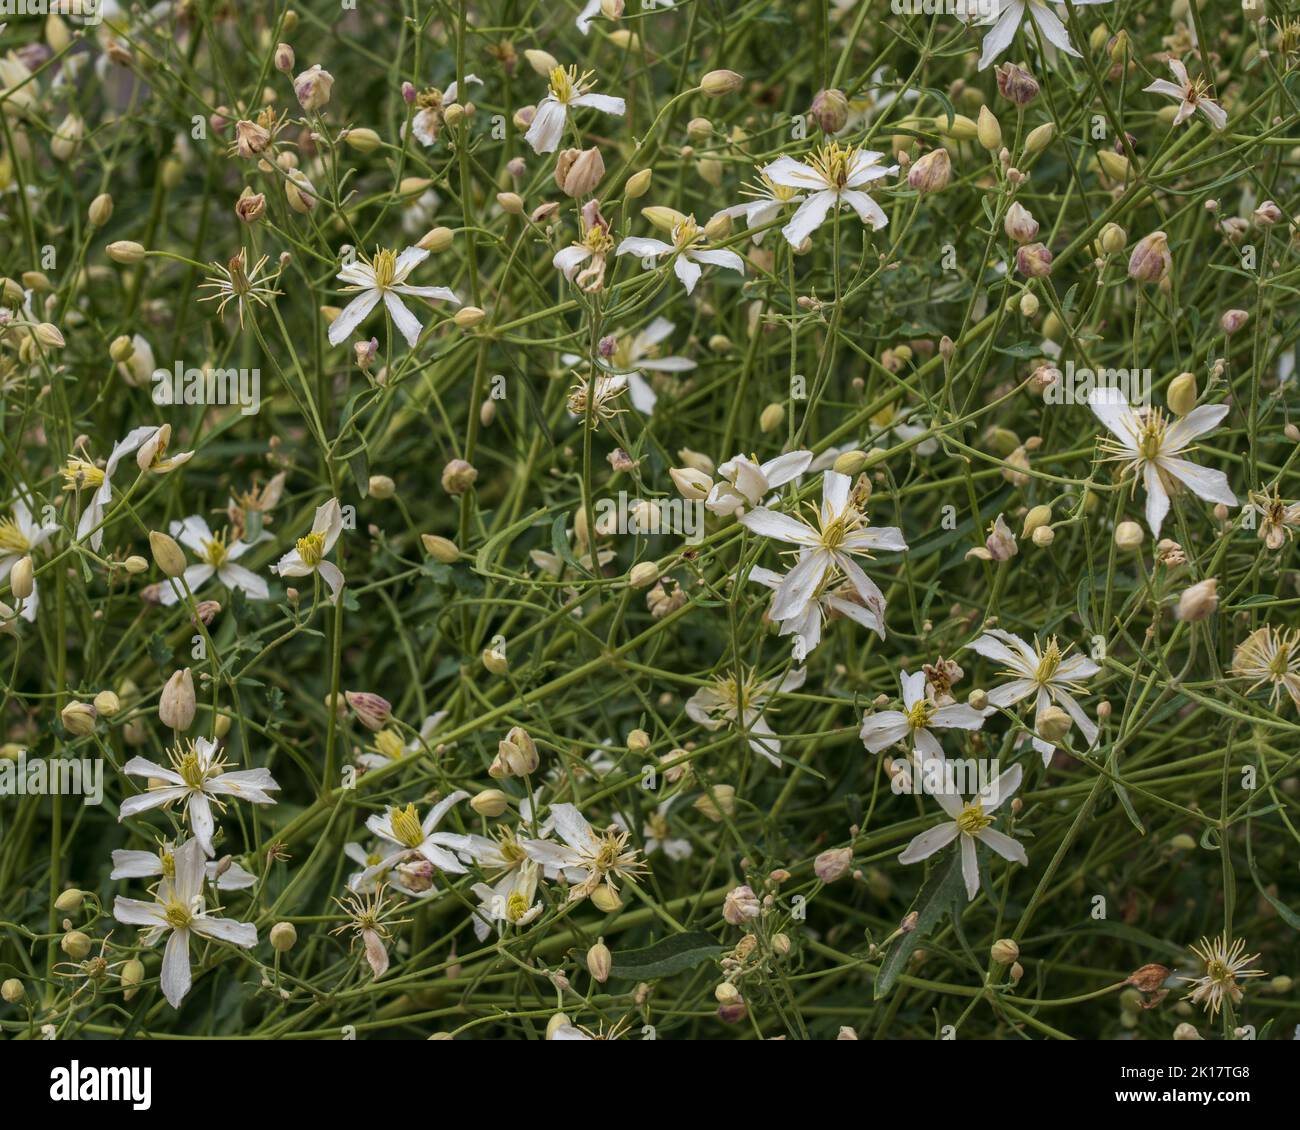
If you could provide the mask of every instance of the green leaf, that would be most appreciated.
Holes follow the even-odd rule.
[[[708,933],[701,931],[689,931],[668,937],[643,948],[613,952],[612,957],[611,976],[632,981],[647,981],[670,976],[689,970],[720,955],[724,948]]]
[[[960,849],[952,851],[949,861],[934,867],[911,909],[918,915],[914,929],[897,938],[884,961],[876,978],[874,996],[877,1001],[887,996],[916,948],[935,928],[946,914],[952,914],[955,921],[960,912],[965,895],[960,858]]]

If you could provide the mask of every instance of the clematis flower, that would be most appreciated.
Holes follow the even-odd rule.
[[[194,451],[180,452],[168,457],[167,452],[173,430],[169,423],[150,430],[149,434],[144,436],[136,452],[137,467],[143,472],[162,474],[170,473],[191,460],[194,455]]]
[[[783,209],[791,204],[804,199],[804,194],[799,188],[777,183],[760,169],[758,183],[741,191],[751,199],[723,209],[715,215],[729,217],[733,219],[744,218],[747,229],[762,228],[777,218]],[[760,244],[765,233],[760,230],[755,232],[752,237],[754,244]]]
[[[802,615],[835,569],[841,571],[867,606],[885,608],[884,595],[852,558],[857,555],[870,556],[870,550],[905,551],[907,547],[899,529],[868,527],[865,514],[855,505],[849,476],[828,470],[823,477],[823,496],[820,508],[812,512],[815,525],[761,506],[741,516],[740,522],[756,534],[800,546],[800,557],[779,588],[771,610],[772,619],[781,620]]]
[[[777,488],[799,477],[810,467],[813,453],[804,449],[783,454],[761,464],[743,455],[738,455],[716,468],[721,481],[714,482],[709,490],[705,504],[709,511],[720,516],[738,516],[758,506]]]
[[[1190,79],[1185,66],[1180,59],[1172,58],[1168,61],[1170,69],[1177,81],[1171,82],[1165,79],[1157,79],[1144,88],[1144,92],[1157,93],[1171,97],[1181,102],[1173,121],[1174,126],[1181,125],[1198,111],[1205,117],[1216,130],[1225,129],[1227,121],[1227,114],[1220,104],[1208,96],[1209,84],[1205,79]]]
[[[1186,999],[1203,1006],[1213,1019],[1227,1000],[1235,1006],[1241,1002],[1244,989],[1238,982],[1244,979],[1265,976],[1265,971],[1250,968],[1259,958],[1260,954],[1247,955],[1245,939],[1229,940],[1226,935],[1218,935],[1214,939],[1202,938],[1200,944],[1189,947],[1203,963],[1204,973],[1195,977],[1179,977],[1183,982],[1194,987]]]
[[[163,876],[153,903],[117,895],[114,904],[114,916],[120,923],[146,928],[140,942],[151,947],[169,933],[163,957],[160,982],[164,995],[173,1008],[179,1008],[192,983],[189,950],[191,935],[197,935],[201,939],[250,948],[257,943],[256,926],[206,913],[203,887],[205,862],[199,841],[193,838],[177,849],[173,858],[174,874]]]
[[[1076,58],[1082,57],[1070,42],[1065,26],[1045,0],[998,0],[999,6],[995,16],[981,18],[980,22],[987,22],[992,19],[992,26],[984,37],[978,69],[984,70],[1009,48],[1027,14],[1047,43]],[[1106,3],[1110,0],[1073,0],[1076,5]]]
[[[625,101],[621,98],[591,93],[591,72],[578,73],[576,66],[565,67],[555,66],[549,74],[549,93],[537,107],[533,120],[524,137],[537,154],[554,152],[563,136],[569,112],[574,108],[589,107],[607,114],[622,116],[625,112]]]
[[[956,839],[960,840],[961,866],[969,900],[974,899],[979,890],[980,881],[976,845],[978,840],[1007,860],[1025,865],[1028,861],[1024,847],[1012,837],[992,827],[995,819],[992,814],[1013,795],[1021,783],[1022,769],[1017,764],[984,787],[968,805],[954,790],[932,794],[951,820],[916,836],[898,857],[900,863],[911,864],[928,858]]]
[[[671,228],[672,244],[650,237],[627,237],[618,244],[616,255],[632,254],[642,259],[654,259],[667,255],[674,255],[674,272],[683,285],[688,295],[692,293],[702,273],[701,265],[711,265],[744,273],[744,261],[737,253],[724,249],[707,249],[701,245],[705,238],[702,229],[697,226],[693,217],[679,215]]]
[[[338,602],[346,579],[340,569],[325,558],[333,548],[342,530],[342,515],[338,500],[333,498],[316,510],[312,528],[309,534],[297,541],[295,548],[283,556],[277,564],[270,567],[272,573],[284,577],[299,577],[317,574],[327,584],[333,601]]]
[[[178,847],[165,841],[157,852],[115,849],[111,854],[113,868],[109,879],[118,880],[159,876],[172,877],[175,873],[175,857]],[[256,877],[228,857],[226,861],[210,860],[205,865],[205,879],[221,890],[242,890],[255,885]]]
[[[1135,412],[1119,389],[1099,387],[1090,390],[1087,403],[1115,438],[1103,442],[1111,457],[1125,461],[1124,474],[1131,470],[1146,488],[1146,519],[1153,535],[1158,537],[1161,525],[1170,508],[1170,495],[1181,484],[1206,501],[1234,506],[1238,503],[1223,472],[1202,467],[1180,457],[1191,448],[1193,440],[1217,427],[1229,412],[1227,405],[1200,405],[1183,417],[1171,421],[1160,409],[1148,408]]]
[[[236,564],[237,559],[259,542],[271,539],[265,532],[252,542],[237,540],[227,545],[227,534],[214,535],[205,519],[199,515],[193,515],[183,520],[171,522],[170,534],[198,557],[199,562],[184,569],[184,582],[193,594],[214,575],[230,590],[241,589],[250,599],[264,600],[269,598],[268,586],[264,580],[243,566]],[[173,583],[166,583],[159,590],[159,602],[166,607],[182,599],[184,590]]]
[[[753,671],[745,672],[739,680],[734,676],[720,677],[695,692],[684,706],[688,717],[708,730],[715,731],[728,723],[747,734],[750,748],[764,757],[774,765],[780,766],[781,741],[774,732],[765,716],[770,702],[776,695],[799,689],[805,683],[806,669],[798,668],[788,672],[782,677],[776,676],[757,680]]]
[[[371,815],[366,822],[367,828],[379,839],[395,846],[381,861],[366,868],[348,884],[359,891],[381,873],[391,871],[403,862],[424,859],[437,870],[461,874],[467,870],[453,852],[466,848],[466,837],[459,834],[435,831],[448,810],[470,795],[462,790],[457,790],[435,804],[421,821],[413,803],[401,808],[391,807],[382,815]],[[395,879],[393,885],[404,893],[418,895],[426,893],[430,888],[417,889]]]
[[[147,425],[130,430],[113,448],[102,470],[90,459],[84,449],[68,457],[62,472],[65,492],[75,493],[89,487],[92,491],[90,500],[82,509],[75,538],[79,541],[89,537],[92,549],[98,551],[102,548],[104,512],[111,500],[111,480],[123,458],[137,451],[140,446],[159,430],[155,425]]]
[[[550,804],[550,816],[561,843],[538,839],[524,839],[519,842],[529,858],[544,868],[556,870],[572,884],[567,901],[574,902],[590,897],[602,884],[612,895],[617,895],[617,879],[631,879],[647,871],[638,851],[628,846],[629,834],[613,825],[598,835],[573,804]]]
[[[821,641],[823,623],[841,617],[852,619],[884,639],[885,635],[883,602],[878,608],[866,605],[851,584],[844,582],[838,586],[820,591],[800,615],[779,622],[779,636],[793,636],[792,657],[796,663],[802,663]],[[749,571],[749,579],[773,590],[779,590],[785,579],[783,575],[772,570],[756,566]]]
[[[432,87],[414,94],[414,105],[417,109],[411,121],[412,133],[423,146],[429,147],[435,144],[442,127],[446,109],[459,101],[458,83],[454,80],[442,91]],[[465,84],[483,85],[482,80],[474,74],[466,74]]]
[[[447,301],[459,305],[460,301],[452,290],[445,287],[411,286],[406,281],[412,271],[429,256],[429,251],[412,245],[399,254],[387,249],[378,249],[373,259],[362,258],[343,267],[336,277],[348,285],[347,290],[358,293],[329,326],[328,339],[331,345],[338,345],[350,337],[381,300],[390,318],[410,347],[415,347],[421,332],[421,324],[402,302],[402,296]]]
[[[657,372],[682,372],[696,369],[696,362],[686,357],[659,355],[659,345],[674,332],[674,324],[663,317],[656,317],[646,328],[634,334],[626,334],[618,331],[601,341],[596,364],[611,373],[626,379],[629,398],[634,408],[646,415],[652,415],[657,402],[657,394],[643,375],[642,370]],[[565,354],[560,358],[565,365],[577,365],[582,359],[576,355]]]
[[[169,750],[170,767],[165,767],[141,757],[133,757],[123,768],[123,773],[155,780],[146,792],[124,799],[119,809],[119,821],[155,808],[183,802],[186,822],[207,857],[215,854],[212,839],[215,826],[212,805],[224,811],[226,798],[232,797],[258,804],[277,803],[269,794],[281,788],[266,768],[226,772],[227,761],[220,755],[218,741],[200,738]]]
[[[33,502],[21,496],[14,497],[10,518],[0,518],[0,583],[6,580],[15,565],[47,541],[60,528],[56,522],[38,523],[32,515]],[[31,595],[21,602],[20,615],[29,622],[35,621],[38,605],[38,584],[34,581]]]
[[[971,648],[985,657],[1005,664],[1012,680],[988,691],[988,703],[995,707],[1007,708],[1034,695],[1036,718],[1054,702],[1067,712],[1083,734],[1090,748],[1097,742],[1098,728],[1072,695],[1083,692],[1079,681],[1099,674],[1100,667],[1084,654],[1064,655],[1053,636],[1043,650],[1036,639],[1032,647],[1018,635],[998,629],[990,629],[970,644]],[[1047,766],[1055,748],[1054,744],[1035,734],[1031,742]]]
[[[520,864],[505,871],[490,884],[480,882],[473,885],[470,890],[479,898],[479,907],[474,911],[473,924],[476,936],[480,942],[485,941],[494,926],[503,931],[506,926],[524,927],[541,915],[543,906],[536,896],[540,872],[539,863],[525,857]]]
[[[775,185],[808,193],[782,233],[791,246],[797,247],[823,224],[832,211],[847,205],[854,209],[861,221],[876,231],[888,225],[888,217],[863,187],[872,182],[898,172],[898,166],[880,166],[881,153],[832,142],[819,149],[803,163],[785,155],[764,168],[761,173]]]
[[[1285,630],[1265,625],[1253,631],[1235,650],[1230,664],[1233,677],[1250,682],[1245,693],[1249,694],[1264,685],[1270,686],[1269,706],[1276,711],[1284,692],[1300,711],[1300,629]]]
[[[609,225],[600,212],[597,200],[591,200],[584,205],[580,214],[580,239],[554,254],[552,265],[563,274],[567,281],[574,282],[585,292],[599,291],[603,285],[608,255],[614,248],[614,242],[609,233]],[[584,263],[590,263],[583,271],[577,271]]]
[[[865,716],[859,735],[870,753],[877,753],[898,742],[911,740],[915,765],[921,769],[931,759],[944,760],[943,750],[933,730],[954,728],[975,731],[982,727],[988,711],[980,711],[963,704],[937,705],[927,694],[927,680],[924,670],[911,674],[903,670],[900,676],[903,710],[876,711]]]

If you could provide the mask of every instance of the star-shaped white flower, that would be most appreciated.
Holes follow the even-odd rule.
[[[561,874],[572,884],[567,901],[574,902],[590,896],[602,884],[612,893],[617,894],[616,878],[633,878],[646,870],[636,849],[628,846],[629,834],[613,825],[599,835],[573,804],[550,804],[550,817],[562,843],[539,839],[526,839],[519,841],[529,858],[550,872]]]
[[[984,787],[969,804],[964,803],[955,789],[932,794],[951,820],[917,835],[899,856],[899,862],[907,864],[923,861],[959,837],[962,872],[969,899],[974,899],[980,887],[976,842],[980,841],[1007,860],[1025,865],[1028,861],[1024,847],[1018,841],[993,827],[993,813],[1016,791],[1021,782],[1022,770],[1017,764]]]
[[[257,943],[256,926],[206,913],[204,895],[205,859],[197,839],[191,839],[177,849],[173,858],[174,876],[163,875],[153,903],[121,896],[115,898],[113,915],[120,923],[146,928],[140,943],[150,947],[169,933],[162,963],[160,982],[165,997],[173,1008],[179,1008],[192,983],[188,944],[192,935],[208,940],[249,948]]]
[[[1091,748],[1097,740],[1098,728],[1072,695],[1083,690],[1079,682],[1099,674],[1100,667],[1084,654],[1064,655],[1053,636],[1045,650],[1032,646],[1015,634],[998,629],[989,629],[969,646],[985,657],[1004,664],[1012,680],[988,691],[988,703],[994,707],[1007,708],[1034,695],[1036,718],[1054,702],[1066,711],[1077,725]],[[1032,739],[1034,748],[1042,755],[1045,766],[1049,763],[1055,746],[1036,734]]]
[[[1191,448],[1193,440],[1217,427],[1229,412],[1227,405],[1200,405],[1183,417],[1172,420],[1159,409],[1149,408],[1135,411],[1118,388],[1098,387],[1090,390],[1087,403],[1115,437],[1105,443],[1112,458],[1119,458],[1142,481],[1147,493],[1146,518],[1153,536],[1158,537],[1162,523],[1170,508],[1170,493],[1181,483],[1199,497],[1211,502],[1234,506],[1239,505],[1223,472],[1203,467],[1180,457]]]
[[[399,254],[387,249],[379,249],[372,260],[361,258],[342,268],[336,277],[357,294],[328,327],[328,339],[331,345],[337,346],[349,338],[381,300],[388,314],[409,346],[415,347],[421,331],[421,324],[402,302],[401,296],[447,301],[459,305],[460,301],[452,290],[444,287],[413,286],[406,283],[409,274],[429,255],[429,251],[412,245]]]
[[[342,513],[337,499],[332,498],[316,510],[312,528],[308,535],[298,540],[293,550],[283,556],[277,564],[270,566],[271,572],[282,577],[300,577],[318,574],[328,587],[332,598],[337,603],[345,582],[344,574],[335,564],[325,559],[337,541],[342,529]]]
[[[170,767],[165,767],[141,757],[133,757],[123,768],[124,773],[157,781],[148,791],[125,799],[120,806],[119,821],[146,811],[179,802],[184,804],[186,821],[206,856],[214,855],[212,837],[215,825],[212,807],[224,808],[226,798],[233,797],[257,804],[276,804],[269,793],[281,788],[266,768],[226,772],[226,761],[219,754],[218,741],[199,738],[169,751]]]
[[[745,673],[739,682],[732,676],[719,677],[711,684],[698,689],[685,704],[686,713],[694,722],[714,732],[727,722],[747,733],[750,747],[776,766],[780,766],[781,741],[773,731],[765,715],[770,701],[778,694],[800,689],[805,681],[806,669],[798,668],[786,673],[785,677],[755,678],[752,672]]]
[[[911,674],[904,670],[900,676],[901,692],[904,709],[878,711],[865,715],[860,736],[868,752],[877,753],[894,744],[910,739],[916,768],[923,768],[931,759],[944,760],[943,750],[932,730],[954,728],[972,731],[981,729],[987,713],[963,704],[936,705],[926,694],[927,682],[924,670]]]
[[[673,271],[683,285],[688,295],[692,293],[702,273],[701,263],[744,273],[744,261],[737,253],[724,249],[708,249],[702,246],[705,238],[702,229],[697,226],[693,217],[682,216],[673,224],[671,243],[648,237],[627,237],[618,244],[616,255],[632,254],[643,260],[657,259],[665,255],[674,255]]]
[[[1216,130],[1224,129],[1227,122],[1227,114],[1220,104],[1208,96],[1209,84],[1203,79],[1191,80],[1185,66],[1180,59],[1169,59],[1169,66],[1177,82],[1161,79],[1154,80],[1144,91],[1166,95],[1175,99],[1181,103],[1173,121],[1174,126],[1180,125],[1198,111],[1205,117]]]
[[[850,206],[863,222],[876,231],[888,225],[888,216],[864,189],[867,184],[898,172],[898,165],[885,167],[879,164],[882,153],[831,142],[814,152],[804,163],[785,155],[762,169],[762,174],[776,186],[808,193],[782,233],[791,246],[797,247],[826,221],[833,209]]]
[[[804,200],[804,194],[800,189],[777,183],[760,169],[758,185],[741,191],[752,198],[721,210],[716,216],[727,216],[733,219],[744,218],[748,229],[762,228],[776,219],[787,205]],[[760,230],[753,234],[752,239],[755,244],[760,244],[765,233]]]
[[[622,116],[625,112],[625,101],[621,98],[591,93],[591,72],[579,75],[577,68],[556,66],[549,73],[549,93],[536,108],[533,120],[524,137],[537,154],[554,152],[563,136],[568,114],[572,108],[585,107],[596,109],[607,114]]]
[[[377,837],[397,848],[353,877],[348,884],[355,890],[362,890],[377,876],[392,869],[401,862],[419,857],[443,872],[465,873],[467,869],[453,852],[468,847],[467,837],[461,834],[436,831],[446,813],[459,802],[468,798],[468,792],[457,790],[435,804],[421,821],[413,803],[401,808],[391,807],[382,815],[371,815],[366,822],[367,828]],[[405,894],[420,895],[431,889],[415,890],[395,880],[394,885]]]
[[[875,528],[867,525],[866,517],[852,498],[850,476],[827,470],[824,474],[822,506],[813,513],[815,525],[761,506],[741,516],[740,522],[756,534],[800,546],[799,562],[787,574],[774,600],[770,615],[775,621],[801,616],[836,570],[843,574],[867,606],[885,608],[884,596],[853,558],[857,555],[869,556],[873,550],[904,551],[908,548],[898,527]]]
[[[214,535],[205,519],[199,515],[193,515],[183,520],[171,522],[170,534],[199,558],[199,562],[184,569],[184,582],[193,594],[214,575],[229,589],[241,589],[252,600],[266,600],[269,595],[267,582],[243,566],[236,564],[237,559],[259,542],[270,539],[270,534],[263,533],[253,542],[237,541],[227,545],[225,533]],[[173,605],[183,598],[184,590],[173,582],[167,582],[159,589],[159,602],[165,606]]]

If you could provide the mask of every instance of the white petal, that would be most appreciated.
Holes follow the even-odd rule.
[[[380,294],[376,289],[363,292],[353,299],[334,320],[329,327],[327,336],[330,344],[336,346],[348,339],[379,302]]]
[[[901,863],[908,864],[921,861],[931,856],[952,842],[958,834],[958,826],[953,822],[947,821],[915,836],[897,859]]]

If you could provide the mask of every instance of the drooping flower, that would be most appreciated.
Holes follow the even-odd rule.
[[[92,492],[90,499],[83,507],[78,522],[76,535],[78,542],[88,537],[92,548],[97,551],[102,548],[104,515],[112,494],[111,480],[123,458],[134,452],[159,430],[153,424],[131,429],[112,449],[104,467],[100,469],[90,458],[83,447],[68,458],[61,473],[64,479],[64,491],[75,493],[89,487]]]
[[[781,741],[774,732],[765,716],[771,701],[776,695],[799,689],[805,681],[806,669],[796,668],[781,676],[758,679],[753,671],[746,671],[738,678],[733,675],[717,677],[712,683],[697,690],[685,704],[686,714],[694,721],[712,732],[728,723],[747,734],[750,748],[763,756],[774,765],[780,766]]]
[[[254,306],[265,306],[282,293],[274,288],[280,273],[278,267],[273,273],[262,274],[269,258],[264,255],[256,263],[250,272],[247,268],[246,250],[242,249],[223,266],[215,262],[209,264],[216,273],[199,285],[199,289],[210,289],[213,293],[199,296],[198,301],[217,301],[216,314],[220,318],[230,302],[235,301],[241,330],[244,326],[246,313]]]
[[[814,508],[812,523],[761,506],[741,516],[740,522],[756,534],[800,546],[799,558],[778,590],[771,611],[772,619],[781,620],[801,615],[836,570],[843,574],[867,605],[884,609],[884,596],[853,558],[860,555],[869,557],[872,550],[905,551],[907,547],[899,529],[892,527],[876,528],[868,525],[865,513],[858,507],[852,494],[850,476],[827,470],[823,477],[823,495],[820,509]]]
[[[444,122],[444,115],[448,107],[459,101],[458,83],[454,80],[443,90],[431,87],[414,94],[413,104],[417,108],[411,122],[412,133],[421,144],[427,147],[435,144]],[[474,74],[466,74],[465,85],[482,85],[482,80]]]
[[[1230,943],[1226,935],[1220,935],[1212,939],[1202,938],[1200,944],[1189,947],[1203,961],[1204,971],[1200,976],[1179,978],[1194,988],[1185,998],[1206,1008],[1212,1018],[1218,1014],[1225,1001],[1230,1001],[1235,1007],[1243,998],[1243,988],[1238,982],[1246,978],[1266,976],[1264,971],[1248,968],[1259,958],[1259,954],[1247,955],[1245,939],[1236,939]]]
[[[1254,514],[1258,516],[1258,536],[1270,551],[1277,551],[1294,537],[1294,530],[1300,527],[1300,502],[1284,503],[1275,485],[1271,493],[1251,491],[1248,497]]]
[[[614,825],[598,835],[573,804],[550,804],[550,817],[562,843],[537,839],[524,839],[519,842],[531,860],[547,868],[557,869],[572,885],[567,900],[573,902],[589,897],[602,885],[613,895],[618,895],[617,879],[632,879],[647,870],[636,848],[630,847],[628,833]]]
[[[123,768],[124,773],[157,781],[146,792],[124,799],[120,807],[119,821],[152,809],[181,802],[184,806],[186,822],[206,856],[215,854],[212,838],[215,826],[212,805],[224,811],[225,798],[235,797],[252,803],[269,805],[277,802],[269,793],[281,788],[266,768],[226,772],[227,761],[220,755],[218,741],[199,738],[169,750],[170,767],[165,767],[141,757],[133,757]]]
[[[688,295],[692,293],[702,273],[701,265],[711,265],[744,273],[744,260],[736,253],[726,249],[708,249],[703,246],[705,239],[703,229],[697,226],[693,216],[678,216],[671,229],[672,243],[648,237],[627,237],[618,244],[616,255],[632,254],[642,259],[655,259],[672,254],[674,272],[683,285]]]
[[[388,943],[392,940],[394,927],[404,924],[410,919],[400,919],[395,916],[405,904],[400,898],[387,896],[385,885],[381,883],[373,889],[350,895],[343,899],[334,897],[334,901],[344,913],[347,919],[342,925],[332,930],[331,934],[353,933],[352,945],[361,940],[367,962],[375,979],[381,978],[389,968]]]
[[[933,796],[950,820],[915,836],[898,858],[904,864],[916,863],[928,858],[956,839],[960,839],[962,873],[969,899],[974,899],[979,890],[980,882],[976,843],[980,841],[1007,860],[1024,865],[1028,863],[1026,850],[1017,840],[993,827],[994,813],[1019,788],[1023,770],[1017,764],[985,786],[970,803],[965,803],[955,789],[933,792]]]
[[[876,231],[888,225],[888,217],[863,187],[899,170],[897,165],[885,167],[878,163],[885,154],[831,142],[817,150],[804,163],[785,155],[762,169],[763,175],[775,185],[808,193],[782,233],[791,246],[797,247],[827,220],[832,211],[849,205],[862,221]]]
[[[1018,635],[998,629],[989,629],[969,646],[987,658],[1004,664],[1012,680],[988,691],[988,703],[994,707],[1007,708],[1032,696],[1035,700],[1035,717],[1040,716],[1053,702],[1063,708],[1079,728],[1091,749],[1097,740],[1098,729],[1073,696],[1083,690],[1079,681],[1097,675],[1101,668],[1085,655],[1063,653],[1053,636],[1044,650],[1036,640],[1032,647]],[[1041,754],[1045,765],[1049,764],[1055,745],[1035,733],[1032,740],[1034,748]]]
[[[117,895],[114,904],[114,917],[124,924],[146,928],[140,943],[152,947],[165,935],[169,935],[163,957],[160,981],[164,996],[174,1008],[178,1008],[193,984],[188,950],[191,936],[196,935],[202,939],[250,948],[257,943],[257,931],[254,925],[206,913],[204,893],[205,859],[198,838],[186,841],[173,855],[173,874],[164,874],[153,903]]]
[[[614,240],[609,234],[609,225],[600,212],[598,202],[592,199],[583,206],[580,216],[580,239],[555,253],[551,264],[570,282],[575,282],[583,291],[592,292],[599,290],[603,285],[608,255],[614,250]],[[578,268],[589,261],[589,265],[579,273]]]
[[[1114,436],[1114,440],[1103,441],[1111,457],[1124,461],[1124,473],[1131,472],[1146,488],[1146,519],[1153,536],[1157,536],[1170,506],[1170,494],[1181,484],[1206,501],[1234,506],[1238,504],[1223,472],[1202,467],[1181,457],[1192,447],[1192,441],[1217,427],[1229,412],[1228,405],[1202,405],[1174,421],[1157,408],[1132,409],[1119,388],[1095,387],[1089,391],[1088,402],[1093,411]]]
[[[299,577],[318,574],[329,588],[331,599],[336,602],[340,597],[345,580],[343,573],[336,565],[325,559],[333,548],[342,530],[342,513],[337,499],[331,498],[328,502],[317,508],[311,530],[308,535],[298,539],[294,549],[282,557],[278,563],[270,567],[272,573],[284,577]]]
[[[943,750],[933,730],[955,728],[973,731],[982,728],[987,713],[966,705],[954,703],[938,706],[927,694],[927,679],[924,670],[910,674],[905,670],[900,673],[900,681],[903,710],[876,711],[865,715],[859,735],[870,753],[877,753],[898,742],[911,740],[915,765],[922,769],[930,759],[944,760]]]
[[[533,120],[524,137],[537,154],[554,152],[562,138],[570,110],[579,107],[593,108],[607,114],[622,116],[626,108],[622,98],[591,93],[591,72],[578,73],[576,66],[565,67],[555,66],[549,74],[549,93],[536,108]]]
[[[453,291],[445,287],[409,285],[406,280],[414,269],[428,257],[429,251],[412,245],[399,254],[387,249],[377,249],[373,258],[361,258],[343,267],[335,277],[348,285],[346,290],[357,294],[328,327],[329,344],[336,346],[347,340],[377,305],[382,301],[389,317],[410,347],[415,347],[421,332],[420,320],[402,303],[401,296],[446,301],[459,305],[460,301]]]
[[[1181,103],[1173,121],[1174,126],[1180,125],[1198,111],[1205,117],[1216,130],[1224,129],[1227,122],[1227,113],[1218,102],[1208,96],[1209,84],[1205,79],[1191,79],[1182,60],[1172,57],[1169,61],[1169,67],[1177,82],[1171,82],[1165,79],[1157,79],[1144,88],[1145,92],[1157,93],[1174,98]]]
[[[171,522],[170,534],[198,557],[199,562],[184,569],[184,581],[190,593],[194,593],[214,575],[230,590],[240,589],[252,600],[268,600],[269,590],[265,580],[235,562],[258,542],[271,539],[266,532],[252,542],[237,540],[227,544],[227,534],[214,535],[205,519],[199,515],[193,515],[183,520]],[[159,602],[166,607],[182,599],[185,590],[173,583],[165,583],[159,591]]]
[[[799,477],[811,466],[812,452],[805,450],[796,450],[776,457],[761,464],[742,454],[720,465],[716,470],[720,478],[709,489],[705,505],[709,511],[720,516],[738,516],[761,505],[774,490]]]

